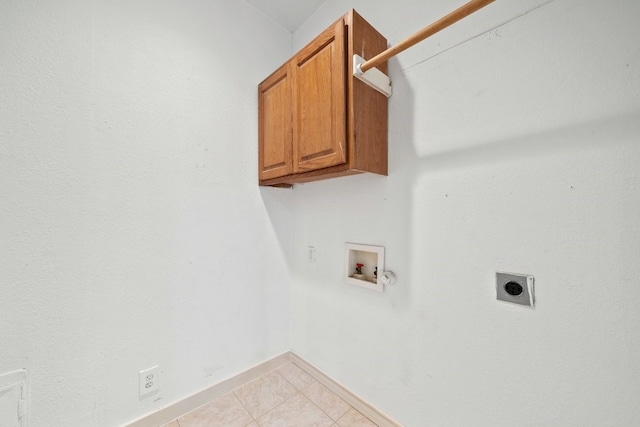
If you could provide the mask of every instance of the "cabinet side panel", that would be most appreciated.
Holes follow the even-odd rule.
[[[351,167],[358,170],[387,175],[388,171],[388,99],[380,93],[354,77],[350,74],[349,81],[349,109],[348,113],[349,147],[352,154],[351,159]],[[368,60],[387,48],[387,40],[356,12],[352,10],[349,32],[349,40],[348,57],[352,58],[355,53]],[[383,63],[377,68],[387,74],[387,64]]]
[[[344,24],[341,20],[320,35],[297,55],[294,62],[294,109],[295,113],[294,124],[294,172],[304,172],[346,163],[346,82],[344,62],[345,53]]]
[[[287,175],[293,173],[292,150],[292,115],[291,92],[291,80],[288,66],[277,71],[259,86],[259,180],[268,179]]]

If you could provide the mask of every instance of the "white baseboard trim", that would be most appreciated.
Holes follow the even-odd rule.
[[[186,414],[211,401],[226,394],[243,385],[289,362],[293,363],[342,399],[351,406],[380,427],[401,427],[401,425],[366,401],[311,364],[292,352],[288,351],[204,390],[130,423],[126,427],[155,427],[162,426]]]
[[[316,380],[338,396],[351,406],[380,427],[401,427],[401,425],[390,417],[348,389],[339,384],[338,382],[299,356],[291,352],[291,362],[295,364]]]
[[[291,357],[292,353],[288,351],[282,354],[253,367],[241,373],[164,408],[156,412],[147,415],[127,425],[127,427],[155,427],[162,426],[186,414],[211,401],[226,394],[243,385],[285,364],[291,362]]]

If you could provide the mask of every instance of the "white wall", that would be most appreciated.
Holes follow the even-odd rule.
[[[296,186],[294,190],[293,350],[407,426],[640,426],[640,309],[640,221],[640,41],[637,23],[640,18],[640,1],[624,0],[608,2],[557,0],[547,1],[498,2],[389,62],[395,92],[390,101],[390,176],[357,176]],[[464,1],[434,1],[330,0],[294,34],[294,49],[298,49],[350,7],[354,7],[394,44]],[[386,265],[400,277],[396,286],[381,294],[342,283],[344,242],[380,244],[386,247]],[[495,271],[530,273],[535,276],[537,305],[534,310],[495,301]],[[309,244],[317,248],[317,263],[308,264],[305,251]]]
[[[196,392],[293,346],[294,350],[408,426],[632,426],[640,423],[640,342],[639,325],[640,184],[640,43],[636,35],[640,6],[635,0],[599,2],[573,0],[500,2],[390,61],[395,93],[390,101],[390,174],[387,178],[369,175],[299,185],[292,191],[256,187],[256,84],[291,55],[291,35],[243,3],[232,1],[61,1],[0,2],[0,373],[26,367],[31,375],[30,425],[117,426]],[[352,6],[394,43],[463,2],[328,1],[293,37],[296,50]],[[342,283],[343,244],[347,241],[381,244],[387,248],[387,266],[399,275],[398,285],[381,295]],[[537,305],[534,311],[495,302],[493,276],[496,269],[535,274]],[[161,366],[161,391],[155,398],[138,401],[137,371],[157,364]],[[317,263],[307,264],[306,246],[317,247]],[[289,313],[289,287],[293,273],[293,319]]]
[[[257,83],[290,55],[292,35],[245,4],[232,0],[144,1],[2,1],[0,9],[0,373],[26,367],[31,381],[30,426],[118,426],[183,398],[289,349],[290,335],[290,254],[291,192],[257,188]],[[159,364],[161,393],[148,400],[138,400],[138,371]]]

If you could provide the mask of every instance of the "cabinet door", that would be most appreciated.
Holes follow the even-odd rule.
[[[259,179],[266,179],[275,178],[291,174],[293,172],[292,147],[293,130],[292,123],[292,88],[291,67],[288,63],[283,66],[261,83],[258,88],[259,128]]]
[[[347,154],[346,133],[346,75],[345,52],[345,26],[343,20],[339,20],[336,24],[326,30],[294,57],[293,66],[294,138],[293,153],[295,173],[324,168],[345,163]]]

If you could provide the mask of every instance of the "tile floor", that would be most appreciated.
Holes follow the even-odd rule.
[[[293,363],[288,363],[181,417],[163,427],[298,427],[375,427],[376,425],[353,408],[335,394],[319,383]]]

